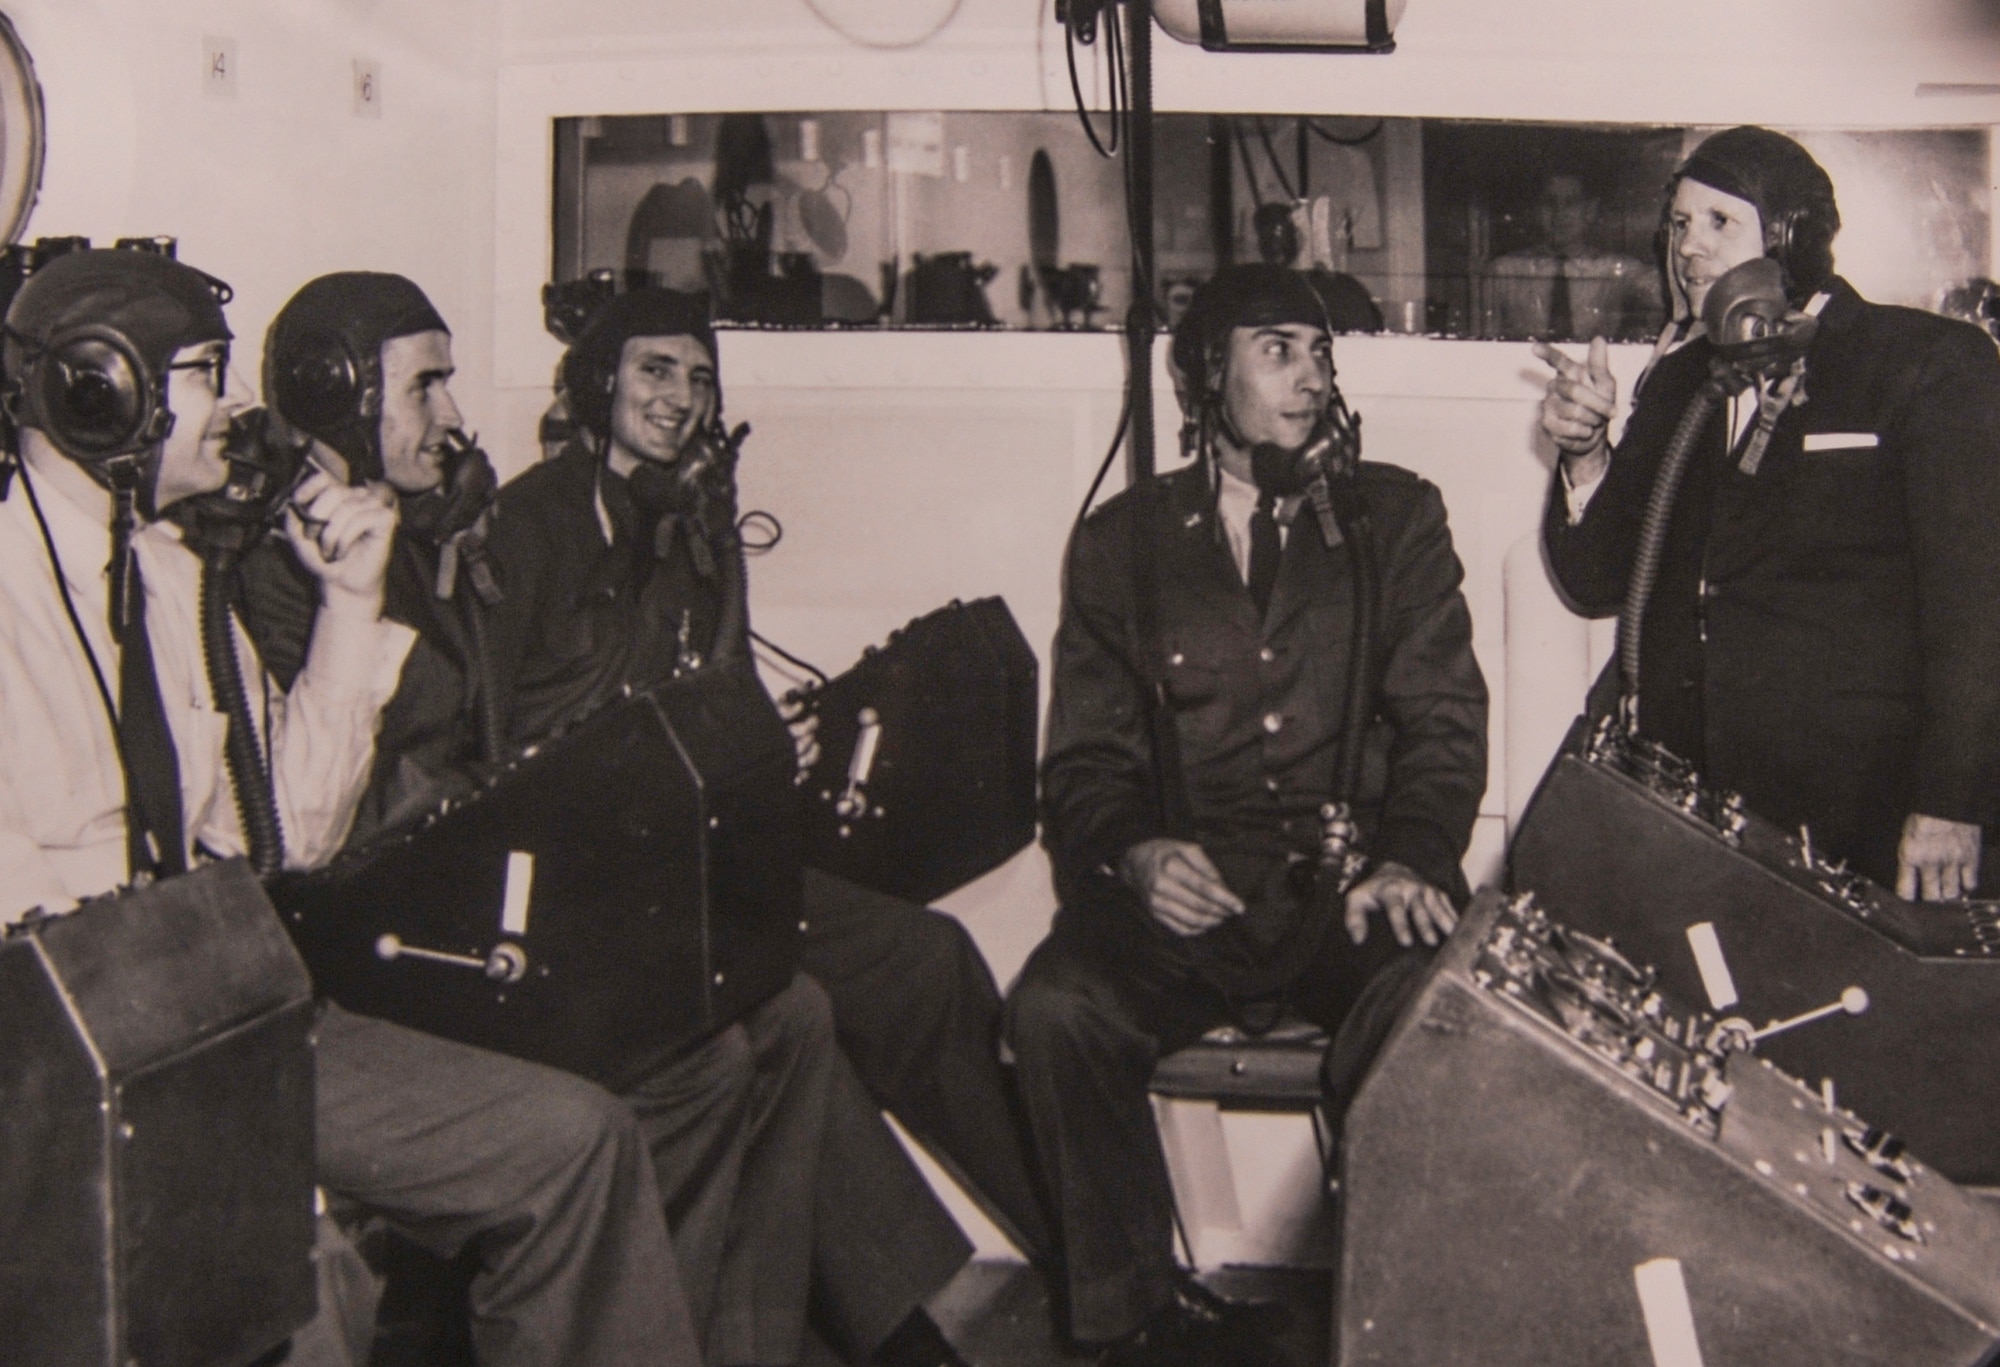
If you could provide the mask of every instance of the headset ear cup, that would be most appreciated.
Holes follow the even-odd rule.
[[[79,460],[101,460],[135,451],[157,439],[165,408],[141,357],[127,338],[111,328],[93,327],[55,335],[28,371],[26,397],[32,423],[42,428],[59,449]]]
[[[1766,254],[1778,261],[1785,271],[1788,289],[1799,296],[1821,288],[1832,272],[1832,242],[1836,229],[1834,216],[1810,204],[1775,214],[1765,231]]]
[[[332,331],[314,330],[287,341],[273,374],[271,400],[281,415],[294,426],[319,435],[339,429],[357,417],[379,415],[379,385],[371,384],[369,370],[343,337]]]

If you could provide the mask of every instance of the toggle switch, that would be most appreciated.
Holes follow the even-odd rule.
[[[1846,1147],[1875,1170],[1906,1184],[1913,1180],[1914,1172],[1907,1156],[1907,1147],[1901,1139],[1878,1127],[1846,1128],[1841,1136]]]
[[[879,713],[873,707],[863,707],[857,715],[858,731],[845,789],[834,803],[836,813],[845,820],[852,821],[866,814],[868,809],[866,790],[876,758],[881,736],[882,726]]]

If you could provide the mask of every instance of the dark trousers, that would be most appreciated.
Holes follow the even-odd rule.
[[[690,1312],[711,1364],[782,1363],[796,1360],[805,1324],[812,1227],[802,1216],[814,1199],[833,1072],[838,1056],[826,994],[801,974],[787,988],[732,1025],[638,1083],[622,1097],[636,1114],[651,1156]]]
[[[825,1129],[810,1211],[812,1288],[815,1326],[851,1362],[865,1361],[909,1314],[938,1292],[969,1259],[973,1249],[882,1117],[881,1110],[844,1057],[837,1057],[832,1071]]]
[[[990,970],[964,926],[948,915],[870,890],[812,868],[805,876],[803,966],[830,994],[840,1043],[866,1088],[973,1196],[1029,1258],[1046,1263],[1055,1248],[1044,1199],[1028,1162],[1025,1125],[1015,1092],[999,1061],[1000,997]]]
[[[1224,996],[1163,953],[1116,956],[1066,928],[1063,913],[1053,934],[1034,951],[1007,1002],[1006,1030],[1041,1164],[1054,1194],[1065,1255],[1072,1335],[1085,1342],[1105,1342],[1124,1336],[1170,1299],[1175,1285],[1172,1187],[1146,1088],[1157,1060],[1234,1017]],[[1400,947],[1379,920],[1358,948],[1336,928],[1316,961],[1285,993],[1291,1009],[1334,1035],[1327,1066],[1330,1111],[1341,1114],[1429,958],[1428,951]]]
[[[328,1005],[317,1020],[317,1167],[322,1185],[387,1216],[398,1229],[443,1259],[469,1252],[476,1266],[470,1293],[473,1342],[482,1367],[636,1367],[647,1364],[699,1367],[701,1354],[684,1299],[652,1166],[632,1108],[603,1089],[568,1073],[452,1042]]]

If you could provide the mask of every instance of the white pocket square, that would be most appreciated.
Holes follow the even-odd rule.
[[[1876,447],[1880,445],[1880,435],[1871,432],[1828,432],[1806,434],[1803,439],[1803,450],[1809,452]]]

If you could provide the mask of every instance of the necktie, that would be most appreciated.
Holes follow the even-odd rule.
[[[1549,299],[1549,318],[1548,329],[1553,340],[1567,340],[1572,338],[1574,327],[1570,282],[1566,274],[1567,258],[1559,254],[1555,259],[1555,268]]]
[[[130,545],[133,523],[128,495],[121,498],[113,530],[113,551],[110,569],[112,626],[120,647],[118,742],[125,777],[129,866],[131,873],[174,874],[187,870],[177,755],[155,672],[146,621],[146,597],[138,558]]]
[[[1275,497],[1267,492],[1262,492],[1249,522],[1250,544],[1247,585],[1261,617],[1267,612],[1278,573],[1281,551],[1280,534],[1274,514]]]

